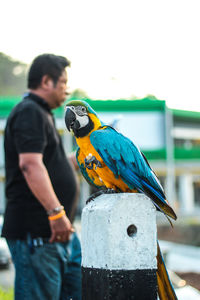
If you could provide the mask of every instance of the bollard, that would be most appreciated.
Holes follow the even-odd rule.
[[[156,276],[157,262],[156,258],[157,250],[156,210],[150,199],[142,194],[123,193],[121,194],[104,194],[92,201],[83,209],[82,218],[82,231],[81,235],[82,253],[82,300],[155,300],[157,299],[157,280]]]

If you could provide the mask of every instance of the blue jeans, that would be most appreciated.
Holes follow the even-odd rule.
[[[15,300],[81,300],[81,252],[80,243],[75,233],[73,233],[68,243],[45,243],[41,246],[34,247],[32,252],[26,241],[18,240],[7,240],[8,245],[10,250],[15,267],[16,272],[15,279]]]

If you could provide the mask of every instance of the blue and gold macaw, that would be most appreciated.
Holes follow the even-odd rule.
[[[176,220],[176,215],[171,207],[167,204],[165,195],[163,189],[145,157],[131,140],[119,133],[113,128],[102,123],[95,112],[85,101],[75,100],[69,102],[66,107],[65,121],[68,129],[73,131],[78,145],[77,155],[76,155],[78,164],[82,173],[88,182],[98,188],[105,189],[109,191],[133,193],[137,192],[146,194],[152,201],[158,210],[164,213],[166,216]],[[157,259],[158,265],[157,274],[158,290],[159,296],[161,300],[168,299],[173,300],[177,298],[170,280],[158,245]]]

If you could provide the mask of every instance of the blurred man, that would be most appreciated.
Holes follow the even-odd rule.
[[[2,234],[7,240],[12,256],[16,271],[15,286],[15,300],[45,300],[70,299],[81,300],[81,255],[80,244],[72,225],[78,188],[73,165],[66,157],[60,137],[55,127],[55,123],[51,110],[61,105],[66,98],[67,80],[67,73],[66,69],[70,64],[66,58],[49,54],[44,54],[35,58],[30,68],[28,76],[28,84],[29,92],[23,99],[12,111],[7,121],[5,132],[5,157],[6,179],[6,191],[7,203]]]

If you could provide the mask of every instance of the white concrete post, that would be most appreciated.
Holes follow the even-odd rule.
[[[92,300],[115,299],[119,300],[126,299],[154,300],[157,299],[157,281],[156,276],[157,262],[156,258],[157,252],[156,215],[156,210],[150,199],[144,195],[140,194],[104,194],[92,201],[83,209],[82,218],[82,231],[81,235],[82,251],[82,269],[83,279],[82,283],[83,291],[83,300]]]

